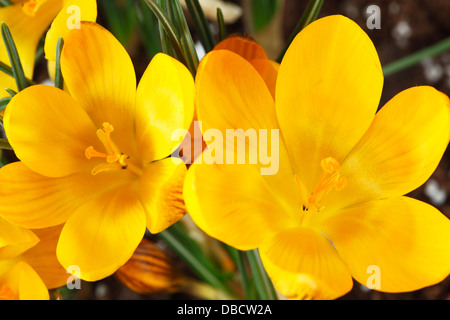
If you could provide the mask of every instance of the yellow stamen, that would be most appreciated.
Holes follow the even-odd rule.
[[[107,162],[96,166],[91,172],[94,176],[95,175],[101,172],[113,170],[126,169],[128,168],[138,175],[142,174],[142,170],[133,164],[128,162],[129,157],[126,155],[120,152],[118,148],[114,143],[111,138],[111,134],[114,130],[114,128],[110,123],[106,122],[103,125],[103,129],[98,129],[96,132],[98,138],[102,143],[107,153],[103,153],[96,150],[91,146],[85,149],[85,155],[87,159],[96,158],[104,158]]]
[[[311,218],[311,212],[318,212],[324,209],[322,203],[325,197],[333,188],[338,191],[345,187],[347,180],[345,177],[341,177],[339,172],[340,170],[340,164],[334,157],[327,157],[321,161],[321,166],[323,170],[322,176],[313,192],[309,193],[305,185],[300,180],[298,176],[294,174],[294,179],[297,185],[298,193],[303,206],[303,211],[301,220],[302,224],[308,222]]]

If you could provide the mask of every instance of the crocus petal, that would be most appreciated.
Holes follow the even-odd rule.
[[[264,239],[274,233],[294,225],[298,222],[293,215],[294,208],[290,207],[291,202],[284,201],[278,187],[283,188],[282,179],[275,185],[270,185],[260,173],[258,166],[247,164],[226,165],[216,164],[199,164],[195,163],[189,168],[186,178],[183,192],[188,212],[196,224],[205,232],[215,238],[241,250],[248,250],[257,248]],[[289,180],[285,180],[283,184],[289,184]]]
[[[431,87],[424,86],[420,87],[414,87],[401,92],[388,102],[377,114],[372,124],[366,133],[341,165],[341,174],[346,177],[348,183],[346,187],[338,192],[334,193],[335,201],[341,205],[349,205],[375,199],[396,197],[409,193],[424,183],[431,175],[438,165],[446,149],[450,136],[450,102],[447,96]]]
[[[368,128],[377,109],[382,91],[383,77],[380,62],[373,44],[367,34],[354,22],[342,16],[330,16],[315,21],[302,30],[292,42],[284,57],[279,70],[276,88],[276,106],[279,123],[293,162],[295,171],[308,190],[313,190],[322,175],[320,161],[328,157],[333,157],[340,162],[357,142]]]
[[[28,168],[21,162],[15,162],[4,166],[0,170],[0,209],[0,215],[18,225],[28,228],[44,228],[57,225],[65,222],[72,213],[80,206],[99,193],[113,186],[122,180],[119,177],[118,172],[107,172],[94,176],[89,173],[82,173],[60,178],[49,178],[36,173]]]
[[[255,40],[250,37],[242,35],[233,35],[218,43],[214,48],[214,50],[229,50],[239,55],[252,64],[264,80],[271,93],[273,98],[275,98],[275,91],[276,81],[279,65],[277,62],[269,60],[265,51]]]
[[[39,241],[38,237],[31,231],[27,229],[19,227],[0,217],[0,259],[4,259],[16,257],[25,251],[32,247],[36,245]]]
[[[266,59],[254,59],[249,61],[255,68],[264,80],[273,98],[275,99],[276,85],[278,74],[279,66],[280,66],[277,62]]]
[[[37,7],[37,12],[33,15],[26,14],[20,3],[0,8],[0,22],[4,22],[9,28],[18,51],[25,76],[29,78],[33,77],[34,66],[35,62],[35,56],[38,43],[42,36],[61,7],[61,1],[56,0],[50,1],[43,1],[41,5]],[[14,79],[0,71],[0,98],[10,96],[3,88],[17,89]],[[3,41],[0,41],[0,61],[10,66],[9,58],[5,47]]]
[[[81,28],[72,30],[66,38],[61,57],[61,68],[65,83],[72,96],[81,104],[92,119],[97,128],[102,128],[103,122],[108,122],[114,127],[113,140],[120,147],[121,151],[129,156],[136,155],[135,144],[129,142],[135,140],[134,124],[135,112],[136,78],[132,62],[127,52],[117,39],[107,30],[97,24],[90,22],[81,22]]]
[[[183,217],[186,211],[182,194],[184,178],[186,173],[186,166],[182,160],[177,158],[167,158],[150,164],[146,167],[140,180],[140,198],[147,215],[147,227],[151,233],[157,233],[165,229],[173,224]]]
[[[120,187],[115,188],[93,199],[77,209],[64,225],[57,247],[57,257],[64,268],[74,265],[78,266],[80,271],[80,278],[87,281],[95,281],[107,277],[114,272],[130,258],[144,235],[146,223],[146,216],[139,199],[137,185],[127,184]]]
[[[321,229],[333,243],[342,259],[348,266],[354,278],[361,283],[382,291],[393,292],[413,291],[439,282],[449,275],[450,269],[450,221],[435,208],[418,200],[405,197],[374,201],[365,203],[342,211],[323,221]],[[379,276],[379,282],[370,276]]]
[[[239,55],[248,61],[255,59],[268,59],[267,55],[265,51],[255,40],[248,36],[242,35],[232,35],[221,41],[214,47],[214,50],[228,50],[233,52]]]
[[[4,122],[6,134],[17,156],[24,164],[37,173],[50,177],[60,177],[80,172],[89,172],[96,162],[86,158],[85,151],[87,147],[94,146],[101,150],[101,145],[96,135],[96,128],[83,108],[65,92],[54,87],[42,85],[36,85],[27,88],[14,96],[6,109]]]
[[[48,290],[44,283],[37,273],[33,269],[30,265],[22,261],[18,261],[6,274],[2,275],[1,280],[2,285],[8,286],[12,291],[17,299],[24,300],[49,300],[49,295]]]
[[[155,160],[164,158],[170,155],[180,142],[179,140],[172,137],[173,133],[177,130],[189,129],[193,119],[194,113],[194,80],[187,68],[178,61],[171,57],[162,53],[156,55],[150,63],[140,81],[137,91],[137,107],[136,129],[141,157],[145,164]]]
[[[333,246],[324,235],[314,228],[297,227],[282,231],[265,241],[260,248],[261,259],[269,276],[278,290],[288,298],[299,299],[333,299],[343,295],[351,289],[353,284],[349,270],[340,258]]]
[[[203,132],[211,128],[218,129],[225,135],[226,129],[265,129],[278,128],[273,98],[261,77],[248,61],[235,53],[227,50],[214,50],[206,55],[202,60],[199,66],[196,78],[196,99],[197,117],[202,123]]]
[[[21,258],[33,268],[38,274],[48,289],[58,288],[66,284],[69,276],[65,269],[62,266],[57,259],[56,254],[56,248],[60,233],[61,233],[62,225],[53,227],[33,230],[33,232],[39,237],[39,243],[23,254]]]
[[[65,39],[70,30],[78,27],[77,23],[83,21],[90,21],[95,22],[97,15],[97,4],[96,0],[70,0],[65,2],[63,8],[56,16],[52,23],[50,28],[47,32],[45,40],[44,49],[46,59],[52,61],[56,61],[56,48],[57,42],[60,37]]]

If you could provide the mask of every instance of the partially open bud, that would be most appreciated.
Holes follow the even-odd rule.
[[[174,262],[157,246],[147,239],[143,239],[134,253],[128,262],[116,271],[115,276],[125,285],[130,289],[138,293],[143,294],[170,293],[178,292],[185,284],[187,280],[182,275],[175,267]]]

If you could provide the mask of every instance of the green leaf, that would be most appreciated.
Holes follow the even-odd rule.
[[[10,62],[13,75],[16,81],[16,84],[19,92],[28,86],[26,79],[17,49],[9,29],[5,23],[2,23],[1,28],[1,32],[2,36],[8,55]]]
[[[185,233],[183,228],[178,223],[157,234],[164,241],[188,264],[198,277],[210,285],[230,294],[233,294],[229,287],[225,284],[225,280],[221,271],[217,269],[214,265],[204,254],[198,245]]]
[[[12,146],[9,144],[8,140],[0,138],[0,149],[11,150],[13,150]]]
[[[168,2],[168,10],[171,14],[173,24],[178,31],[180,44],[181,44],[183,55],[185,59],[187,67],[190,71],[194,78],[198,67],[199,61],[195,46],[182,8],[179,0],[172,0]]]
[[[57,42],[56,50],[56,54],[55,73],[55,87],[56,87],[62,90],[64,89],[64,82],[61,70],[60,60],[61,56],[62,49],[64,44],[64,41],[62,37],[60,37]]]
[[[383,75],[386,77],[410,67],[418,63],[424,59],[430,57],[435,56],[450,50],[450,37],[449,37],[429,47],[407,56],[389,64],[383,67]]]
[[[255,31],[259,31],[268,25],[272,20],[276,14],[280,7],[280,3],[279,0],[251,0],[251,10],[252,24]]]
[[[160,32],[164,33],[161,35],[162,51],[176,58],[182,63],[186,64],[183,52],[182,47],[178,39],[179,36],[174,26],[169,18],[167,14],[163,9],[164,0],[160,0],[160,6],[153,0],[144,0],[148,6],[156,16],[160,24]],[[171,43],[173,50],[173,55],[169,53],[171,51],[166,42],[166,38]]]
[[[220,41],[224,40],[227,36],[226,26],[224,20],[223,14],[221,9],[219,8],[217,8],[217,17],[219,32],[219,41]]]
[[[17,92],[9,88],[5,88],[5,89],[11,97],[15,96],[17,93]]]
[[[103,10],[102,11],[106,18],[109,28],[116,38],[125,46],[129,43],[134,30],[135,24],[135,13],[134,0],[125,0],[121,1],[115,0],[107,0],[105,1],[100,1],[101,6]]]
[[[158,20],[154,14],[147,5],[143,5],[145,1],[141,0],[137,2],[136,13],[136,18],[143,42],[147,53],[151,60],[151,58],[162,50],[160,40],[159,33],[154,31],[159,30],[159,24]]]
[[[272,283],[265,270],[263,266],[257,249],[253,249],[255,250],[245,251],[252,271],[254,281],[258,291],[260,299],[265,300],[277,300],[277,295]]]
[[[1,99],[0,100],[0,111],[6,108],[6,107],[12,98],[13,97],[6,97]]]
[[[186,5],[191,16],[200,41],[202,44],[206,52],[210,51],[214,48],[215,44],[214,38],[211,31],[210,26],[208,22],[200,5],[198,0],[186,0]]]
[[[297,34],[302,30],[309,24],[314,21],[317,17],[321,9],[323,4],[323,0],[310,0],[307,5],[307,6],[300,19],[290,36],[287,42],[285,47],[280,54],[277,60],[280,63],[282,59],[289,46]]]
[[[8,75],[12,77],[14,77],[13,71],[11,67],[4,63],[0,61],[0,71],[3,72]],[[34,81],[27,78],[26,77],[26,81],[28,86],[37,84]]]

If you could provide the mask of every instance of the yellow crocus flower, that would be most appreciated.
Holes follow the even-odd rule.
[[[60,287],[66,283],[69,276],[64,268],[59,263],[56,256],[56,246],[61,227],[57,226],[33,231],[23,228],[14,225],[0,217],[0,300],[44,300],[50,298],[48,290]]]
[[[186,165],[179,159],[166,158],[176,146],[171,139],[172,130],[189,127],[194,113],[194,82],[191,74],[180,62],[164,54],[158,54],[152,60],[136,88],[135,70],[127,52],[108,30],[94,23],[82,22],[81,28],[70,32],[66,39],[61,58],[61,71],[70,94],[51,86],[37,85],[29,87],[14,96],[6,109],[4,121],[6,134],[20,161],[0,168],[0,215],[18,225],[34,229],[65,223],[57,247],[58,259],[65,268],[72,265],[79,266],[81,279],[92,281],[100,279],[113,273],[130,258],[141,240],[147,226],[151,233],[160,232],[181,218],[186,212],[181,194]]]
[[[9,28],[17,48],[24,72],[25,76],[31,80],[33,77],[36,51],[39,42],[48,28],[51,26],[46,35],[45,42],[45,56],[52,66],[56,58],[56,44],[59,37],[65,37],[71,29],[76,27],[74,21],[95,21],[97,14],[97,7],[96,0],[13,0],[11,5],[0,8],[0,22],[5,23]],[[10,95],[2,88],[8,88],[18,91],[14,78],[0,71],[0,98],[5,97]],[[10,66],[10,63],[7,52],[3,41],[0,41],[0,61]]]
[[[450,104],[447,96],[428,86],[413,87],[399,93],[377,112],[383,85],[382,68],[375,48],[369,37],[356,23],[342,16],[331,16],[315,21],[298,34],[290,46],[279,68],[274,100],[261,77],[244,58],[227,50],[213,50],[202,59],[196,78],[196,96],[197,118],[202,121],[203,129],[217,128],[224,134],[227,129],[278,129],[280,140],[268,142],[279,146],[279,171],[272,175],[261,175],[262,162],[238,164],[200,164],[201,157],[189,168],[183,188],[188,211],[198,226],[211,236],[241,250],[258,249],[263,263],[276,288],[286,297],[294,299],[330,299],[340,297],[351,290],[354,280],[385,292],[402,292],[416,290],[439,282],[448,276],[450,269],[450,220],[433,207],[420,201],[404,196],[424,183],[436,168],[448,144],[450,135]],[[254,151],[258,145],[247,143],[246,152]]]

